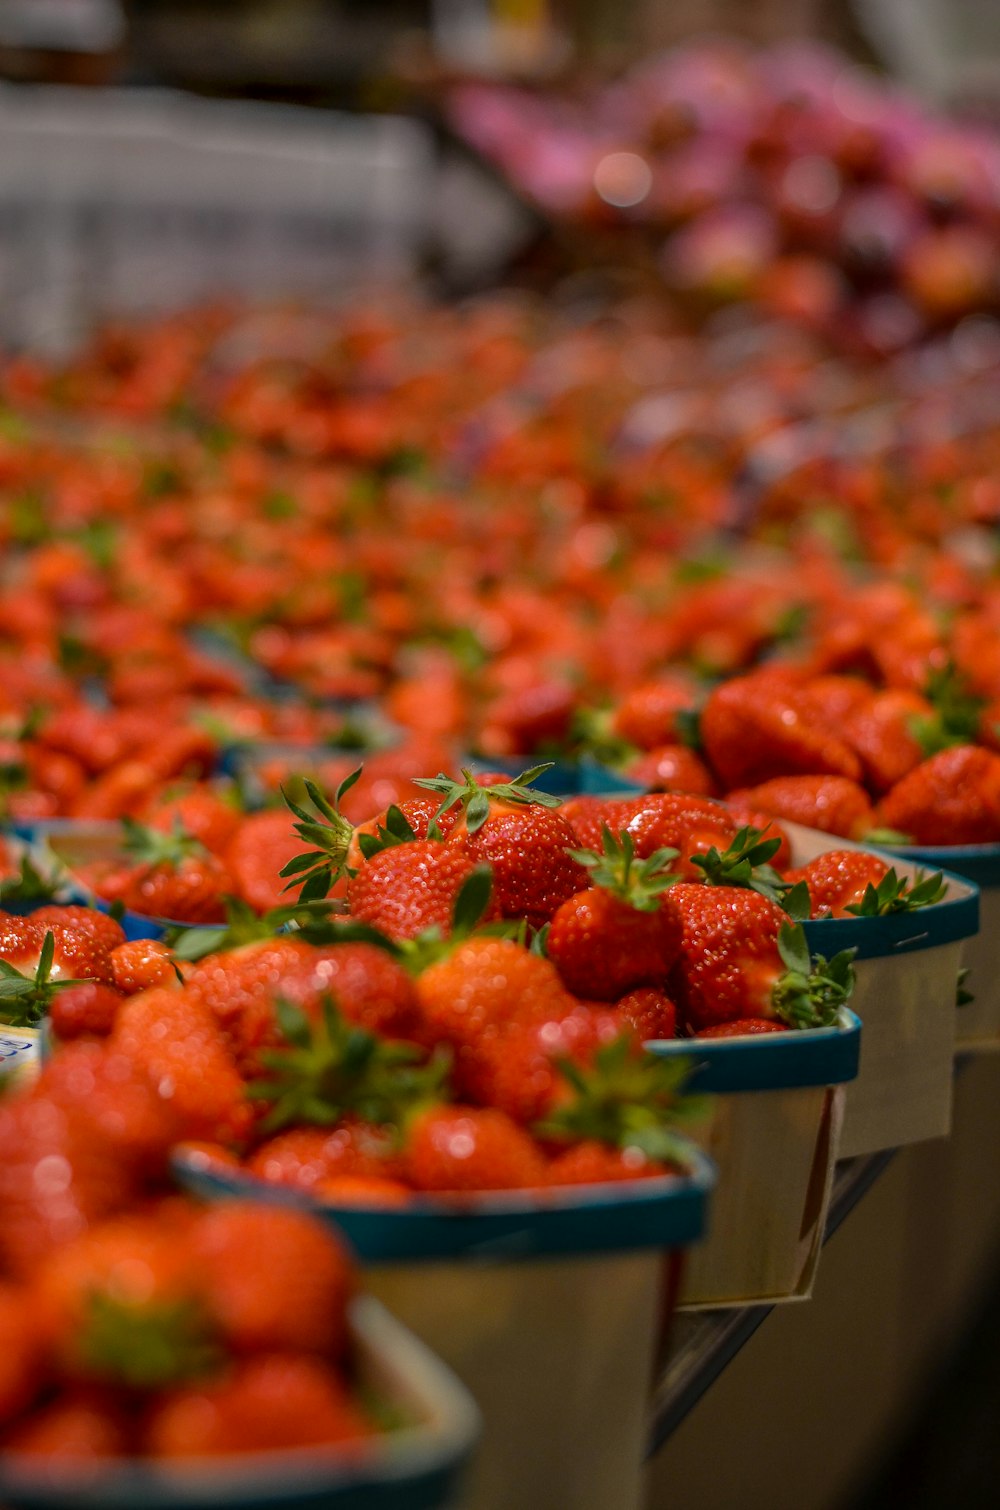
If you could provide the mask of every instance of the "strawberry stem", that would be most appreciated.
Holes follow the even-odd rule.
[[[778,940],[778,952],[787,969],[773,986],[771,1000],[775,1013],[791,1027],[801,1029],[831,1026],[853,992],[855,979],[853,964],[856,949],[842,950],[830,960],[821,955],[811,956],[802,924],[788,922],[781,927]]]

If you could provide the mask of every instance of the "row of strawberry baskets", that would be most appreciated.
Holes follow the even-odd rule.
[[[651,1041],[653,1055],[684,1060],[693,1069],[689,1089],[708,1094],[677,1175],[565,1193],[539,1204],[507,1192],[448,1209],[420,1201],[399,1209],[352,1207],[308,1197],[308,1204],[345,1234],[365,1267],[367,1288],[399,1321],[365,1303],[356,1325],[365,1367],[380,1374],[389,1395],[406,1400],[409,1427],[378,1453],[323,1474],[312,1460],[276,1480],[255,1466],[165,1487],[144,1470],[110,1470],[73,1485],[19,1469],[0,1468],[0,1498],[13,1505],[264,1504],[414,1506],[450,1503],[477,1431],[476,1400],[485,1426],[464,1505],[508,1505],[515,1481],[519,1506],[627,1507],[640,1504],[646,1399],[672,1310],[808,1299],[818,1267],[836,1160],[947,1135],[956,1049],[1000,1040],[1000,1003],[989,996],[997,971],[992,916],[1000,902],[1000,854],[977,850],[892,852],[891,860],[903,880],[918,885],[930,865],[943,873],[938,899],[918,911],[806,921],[807,950],[829,959],[854,950],[854,993],[828,1026],[752,1038]],[[36,826],[9,841],[41,871],[57,865],[65,901],[95,900],[73,871],[117,843],[115,825],[56,823]],[[204,1158],[194,1149],[175,1161],[178,1183],[203,1200],[253,1196],[299,1206],[306,1197]],[[4,1031],[0,1046],[7,1069],[27,1079],[45,1052],[45,1027]],[[832,848],[859,848],[819,832],[784,823],[797,866]],[[607,772],[548,772],[562,788],[607,790]],[[156,937],[166,921],[127,913],[120,918],[130,937]],[[978,1002],[956,1007],[956,982],[972,957]],[[426,1353],[398,1323],[429,1345]]]

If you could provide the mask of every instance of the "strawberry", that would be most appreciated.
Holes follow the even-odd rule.
[[[52,929],[58,941],[61,931],[88,936],[92,938],[110,952],[125,942],[126,937],[120,923],[108,914],[92,907],[72,905],[41,906],[30,914],[31,921],[45,929]]]
[[[31,1404],[39,1391],[44,1379],[44,1342],[37,1316],[31,1307],[25,1307],[23,1291],[12,1285],[0,1282],[0,1428]]]
[[[752,828],[759,831],[763,839],[769,840],[778,839],[778,847],[770,859],[774,867],[779,871],[787,870],[792,864],[792,849],[788,835],[781,825],[770,815],[742,801],[734,801],[734,797],[731,793],[726,800],[726,808],[739,828]]]
[[[803,866],[788,872],[786,879],[791,882],[805,884],[809,891],[812,917],[849,915],[845,909],[850,904],[860,902],[869,884],[877,886],[889,869],[889,864],[878,856],[862,851],[836,849],[823,852]]]
[[[202,1214],[190,1234],[190,1251],[197,1273],[197,1288],[225,1345],[242,1352],[275,1350],[340,1356],[346,1347],[345,1312],[356,1283],[354,1265],[345,1248],[330,1230],[303,1213],[276,1206],[228,1201]]]
[[[252,1173],[269,1182],[315,1191],[322,1184],[340,1177],[363,1178],[394,1177],[396,1172],[395,1141],[390,1131],[355,1121],[345,1122],[333,1129],[315,1126],[293,1127],[262,1143],[246,1161],[246,1166]]]
[[[66,974],[67,954],[99,959],[101,951],[91,940],[78,935],[61,939],[60,960],[56,959],[57,944],[54,933],[37,928],[27,919],[15,918],[0,922],[0,1022],[28,1027],[40,1022],[57,994],[75,989],[84,982]],[[12,959],[32,970],[31,975],[18,968]],[[60,979],[55,973],[60,970],[64,972]]]
[[[111,1031],[123,998],[121,993],[98,981],[86,981],[69,987],[55,995],[49,1008],[48,1017],[52,1031],[62,1042],[88,1035],[106,1037]]]
[[[130,1451],[131,1437],[127,1415],[118,1404],[100,1395],[70,1392],[62,1395],[18,1424],[0,1440],[4,1453],[41,1459],[46,1463],[76,1465],[122,1457]]]
[[[917,730],[928,728],[934,717],[933,705],[915,691],[892,689],[872,695],[865,704],[851,711],[842,723],[843,737],[857,753],[861,761],[865,783],[876,794],[883,794],[932,752],[924,748]]]
[[[767,838],[762,830],[747,826],[739,830],[728,847],[723,852],[713,845],[702,853],[691,856],[691,864],[707,884],[734,887],[744,886],[775,902],[787,912],[795,913],[804,908],[806,899],[798,895],[792,897],[793,885],[782,877],[770,862],[781,847],[781,838]]]
[[[233,879],[225,864],[179,827],[165,835],[124,818],[126,861],[116,865],[98,864],[87,867],[82,873],[97,894],[106,901],[119,902],[131,910],[152,917],[187,922],[210,923],[224,920],[222,896],[233,889]]]
[[[861,837],[875,826],[875,815],[868,797],[861,785],[842,776],[780,776],[749,789],[730,792],[728,799],[736,810],[754,809],[793,822],[848,838]]]
[[[791,685],[760,674],[735,678],[719,686],[709,695],[701,716],[701,734],[707,758],[726,789],[749,786],[780,776],[829,774],[857,781],[862,773],[858,756],[821,718],[805,694]]]
[[[490,1191],[536,1187],[544,1184],[545,1166],[540,1151],[528,1133],[504,1113],[492,1108],[438,1105],[419,1113],[409,1126],[404,1151],[405,1173],[410,1184],[417,1190],[446,1193]]]
[[[294,831],[291,816],[282,808],[247,815],[242,818],[223,855],[226,866],[232,878],[230,889],[260,914],[280,906],[287,901],[281,876],[283,868],[300,852],[301,844]]]
[[[110,1041],[111,1048],[127,1057],[147,1074],[175,1116],[184,1136],[238,1140],[248,1130],[249,1110],[244,1104],[244,1087],[220,1027],[208,1007],[189,991],[157,988],[126,999],[119,1010]]]
[[[547,1183],[552,1186],[596,1185],[639,1179],[661,1177],[670,1172],[670,1166],[665,1162],[651,1157],[635,1146],[620,1148],[592,1139],[580,1142],[560,1153],[550,1162],[547,1172]]]
[[[180,828],[214,854],[224,856],[244,818],[236,805],[209,787],[201,785],[169,794],[160,794],[146,805],[143,815],[144,821],[156,831],[169,834]]]
[[[725,1038],[759,1035],[787,1031],[787,1024],[782,1021],[769,1018],[758,1018],[750,1017],[732,1020],[702,1029],[695,1035],[700,1039]]]
[[[291,1448],[314,1448],[361,1440],[372,1434],[373,1427],[349,1395],[334,1370],[319,1359],[274,1352],[240,1362],[215,1381],[165,1395],[148,1418],[145,1441],[146,1450],[153,1458],[184,1459]]]
[[[678,715],[689,712],[695,699],[694,685],[684,674],[676,673],[634,687],[618,703],[612,718],[612,729],[616,734],[644,751],[653,750],[678,738],[682,725],[678,721]]]
[[[384,847],[364,862],[348,883],[347,900],[351,916],[374,927],[394,939],[412,939],[432,928],[445,938],[450,934],[455,905],[464,885],[477,870],[477,862],[458,847],[434,840],[412,841]],[[497,915],[492,896],[482,917],[484,922]]]
[[[644,986],[631,991],[619,998],[615,1005],[617,1014],[622,1023],[634,1029],[640,1040],[674,1039],[677,1035],[677,1009],[675,1003],[662,988]]]
[[[801,929],[791,926],[779,906],[751,889],[687,885],[675,888],[673,896],[684,918],[684,938],[680,957],[668,984],[687,1029],[695,1033],[722,1022],[750,1017],[779,1018],[794,1027],[822,1025],[833,1021],[837,1010],[847,999],[853,980],[849,955],[840,954],[831,961],[811,962]]]
[[[710,770],[694,751],[684,745],[666,744],[654,747],[624,766],[623,773],[627,778],[651,791],[676,791],[709,797],[717,792],[716,782]]]
[[[464,784],[443,776],[418,783],[442,796],[442,816],[458,806],[463,810],[446,842],[459,845],[475,862],[488,864],[492,870],[494,899],[501,918],[524,919],[533,927],[540,927],[551,918],[558,906],[585,885],[585,874],[569,853],[576,841],[572,828],[557,810],[559,800],[532,788],[529,782],[546,767],[536,767],[503,784],[484,786],[466,771]]]
[[[500,1110],[526,1126],[545,1117],[570,1094],[569,1084],[559,1067],[564,1060],[583,1068],[591,1065],[599,1048],[622,1033],[622,1020],[612,1010],[581,1005],[556,1022],[524,1023],[515,1020],[483,1035],[476,1043],[463,1046],[455,1063],[455,1081],[464,1099]]]
[[[509,939],[481,937],[464,941],[443,958],[422,971],[415,984],[424,1031],[431,1041],[443,1040],[457,1046],[476,1044],[484,1033],[513,1021],[529,1024],[563,1020],[577,1005],[563,985],[554,964]]]
[[[113,978],[108,944],[86,925],[82,929],[58,915],[67,910],[56,907],[41,909],[52,920],[37,922],[34,914],[22,918],[0,913],[0,957],[23,973],[35,973],[38,968],[47,936],[52,935],[50,977],[55,982],[73,979],[96,979],[110,985]]]
[[[314,1192],[325,1201],[341,1206],[355,1206],[398,1209],[409,1204],[412,1198],[412,1190],[400,1181],[374,1175],[338,1175],[320,1181]]]
[[[680,949],[682,926],[679,914],[672,908],[667,890],[677,879],[668,869],[677,852],[670,849],[658,850],[637,866],[631,835],[626,831],[617,840],[605,829],[602,854],[581,850],[571,852],[595,883],[557,908],[545,937],[545,950],[570,992],[611,1002],[638,985],[662,984]]]
[[[908,836],[913,843],[928,845],[992,844],[1000,840],[1000,755],[969,744],[943,750],[918,765],[889,791],[878,806],[878,824]]]
[[[172,986],[178,979],[173,954],[167,945],[156,939],[128,940],[112,950],[110,957],[115,989],[124,996],[160,986]]]

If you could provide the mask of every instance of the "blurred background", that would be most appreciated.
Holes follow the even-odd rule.
[[[426,0],[0,0],[0,338],[8,345],[65,350],[103,313],[181,305],[214,293],[330,295],[359,274],[454,296],[512,280],[542,288],[661,287],[679,296],[680,318],[710,319],[746,298],[864,356],[888,357],[921,344],[973,374],[1000,368],[1000,152],[992,132],[1000,121],[1000,0]],[[981,1141],[962,1152],[978,1178],[946,1295],[939,1263],[908,1279],[905,1298],[884,1261],[906,1239],[934,1247],[935,1201],[958,1177],[941,1152],[904,1158],[838,1238],[815,1305],[783,1311],[709,1397],[656,1467],[656,1506],[681,1498],[699,1510],[732,1504],[851,1509],[995,1505],[1000,1464],[1000,1313],[995,1265],[1000,1212],[988,1186],[996,1157]],[[821,1386],[835,1376],[839,1401],[854,1405],[853,1422],[825,1403],[827,1433],[844,1432],[843,1454],[830,1453],[816,1479],[816,1432],[781,1416],[782,1463],[755,1456],[756,1417]],[[720,1488],[711,1443],[728,1432],[739,1488]],[[995,1082],[979,1067],[977,1124],[996,1131]],[[868,1343],[891,1310],[899,1322],[896,1351]],[[865,1397],[866,1379],[878,1377],[878,1408]]]

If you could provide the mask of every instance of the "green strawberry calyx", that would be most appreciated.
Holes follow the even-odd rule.
[[[905,877],[899,877],[892,867],[876,885],[868,884],[860,902],[846,906],[844,911],[860,917],[882,916],[914,911],[940,902],[946,897],[948,888],[940,871],[929,875],[920,872],[916,881],[911,884]]]
[[[928,715],[914,715],[909,721],[910,732],[919,744],[926,759],[948,748],[977,742],[980,719],[988,700],[972,692],[966,679],[952,660],[944,666],[931,670],[923,692],[934,711]]]
[[[793,1028],[802,1029],[831,1026],[835,1023],[839,1011],[849,1001],[854,989],[855,975],[853,964],[856,949],[843,950],[828,960],[822,955],[811,955],[802,924],[789,922],[782,925],[777,942],[778,952],[786,968],[772,988],[771,1003],[776,1015]]]
[[[471,833],[477,832],[490,816],[492,803],[499,802],[521,806],[540,806],[558,808],[562,799],[533,787],[531,783],[547,770],[551,769],[552,762],[545,762],[531,768],[505,782],[488,786],[480,786],[471,770],[463,768],[461,774],[464,780],[460,781],[440,773],[435,778],[417,778],[414,784],[441,795],[442,801],[436,816],[440,817],[455,806],[461,806],[464,810],[467,831]]]
[[[167,932],[166,941],[177,959],[193,962],[213,954],[230,951],[244,945],[272,938],[286,931],[290,932],[321,923],[335,910],[337,904],[324,900],[291,904],[259,914],[243,899],[226,895],[223,899],[226,917],[225,925],[176,925]]]
[[[89,978],[52,980],[51,973],[54,960],[55,940],[53,932],[47,930],[34,975],[30,976],[18,970],[6,960],[0,958],[0,1022],[9,1026],[28,1027],[37,1025],[45,1015],[55,993],[70,987],[87,983]]]
[[[56,900],[64,874],[59,866],[55,874],[45,874],[36,867],[28,854],[21,856],[17,875],[7,877],[0,884],[0,907],[6,907],[13,903],[50,902]]]
[[[602,825],[602,852],[570,849],[566,853],[589,872],[591,885],[607,891],[619,900],[640,911],[656,912],[663,893],[681,879],[669,868],[680,852],[676,849],[664,847],[657,850],[646,859],[636,863],[634,840],[626,829],[615,836],[606,825]]]
[[[207,1313],[193,1298],[142,1304],[129,1304],[98,1291],[90,1294],[75,1349],[88,1374],[100,1380],[141,1391],[159,1391],[215,1372],[226,1358]]]
[[[724,852],[713,846],[704,854],[691,855],[691,863],[703,872],[702,879],[706,884],[743,887],[754,891],[780,906],[796,919],[809,915],[808,889],[802,886],[792,886],[769,862],[782,846],[780,837],[766,838],[766,831],[748,825],[741,828]]]
[[[347,855],[354,829],[340,811],[341,800],[361,777],[364,768],[359,766],[342,781],[336,790],[332,804],[313,780],[304,777],[303,786],[314,811],[298,804],[283,787],[282,797],[295,818],[294,831],[310,847],[286,864],[279,873],[282,878],[289,878],[285,891],[301,888],[299,895],[301,903],[326,898],[336,881],[351,873],[347,865]]]
[[[205,858],[209,853],[205,845],[186,829],[179,818],[168,831],[163,831],[141,824],[131,817],[126,816],[121,819],[124,851],[136,864],[153,868],[164,866],[175,869],[189,858]]]
[[[275,1003],[276,1019],[286,1047],[263,1052],[259,1058],[266,1073],[247,1087],[248,1098],[268,1103],[269,1108],[259,1127],[267,1135],[293,1125],[333,1126],[348,1116],[378,1126],[399,1127],[416,1106],[446,1099],[451,1056],[448,1050],[435,1050],[429,1060],[416,1044],[384,1040],[345,1018],[328,992],[315,1019],[282,997]]]
[[[364,833],[358,835],[358,846],[364,858],[369,860],[382,851],[404,844],[417,841],[418,836],[404,813],[398,805],[392,804],[386,811],[384,821],[379,824],[374,834]],[[433,841],[442,840],[441,831],[435,821],[428,827],[427,838]]]
[[[617,770],[624,769],[639,757],[641,753],[638,747],[617,733],[614,727],[614,710],[610,708],[593,708],[581,707],[576,709],[573,715],[570,734],[571,748],[573,756],[586,755],[602,765]]]
[[[571,1094],[532,1129],[535,1135],[545,1142],[563,1146],[593,1140],[618,1149],[636,1148],[655,1161],[686,1163],[686,1147],[681,1133],[682,1127],[705,1120],[709,1098],[682,1094],[692,1069],[692,1060],[673,1056],[658,1056],[643,1052],[632,1032],[625,1032],[596,1051],[592,1064],[586,1068],[565,1057],[554,1061]]]

